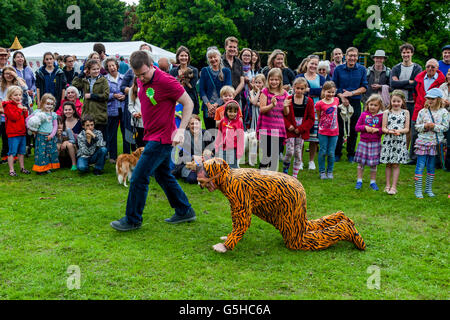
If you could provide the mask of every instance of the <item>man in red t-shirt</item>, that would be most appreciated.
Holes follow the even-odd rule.
[[[195,213],[188,200],[186,195],[171,172],[170,166],[172,147],[184,142],[184,133],[193,109],[193,102],[184,89],[176,79],[153,65],[153,60],[146,51],[135,51],[130,57],[130,64],[138,80],[139,96],[144,127],[144,140],[147,144],[134,170],[131,178],[126,210],[126,216],[116,221],[111,222],[111,226],[118,231],[127,231],[140,228],[142,223],[142,215],[145,205],[148,191],[149,177],[153,176],[165,193],[171,206],[175,210],[175,214],[170,218],[164,220],[169,223],[178,223],[192,221],[196,219]],[[174,120],[175,108],[176,103],[181,103],[183,107],[183,113],[179,129],[176,128]]]

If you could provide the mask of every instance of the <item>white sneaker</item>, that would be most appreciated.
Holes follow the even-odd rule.
[[[303,162],[301,162],[299,168],[299,170],[303,170],[304,168]]]
[[[314,161],[310,161],[309,164],[309,165],[308,169],[311,170],[315,170],[316,168]]]

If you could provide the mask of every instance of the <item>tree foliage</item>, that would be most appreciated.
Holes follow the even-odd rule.
[[[424,65],[426,61],[431,57],[440,58],[442,47],[447,44],[450,37],[450,8],[444,1],[414,0],[354,0],[352,7],[361,21],[366,21],[370,16],[366,9],[371,5],[376,5],[380,8],[381,14],[381,30],[364,28],[358,36],[355,42],[368,44],[372,53],[378,49],[384,49],[388,55],[398,58],[388,60],[388,64],[392,65],[400,60],[399,46],[404,42],[408,42],[414,45],[415,49],[414,61]]]
[[[83,41],[121,41],[124,22],[125,3],[119,0],[85,0],[81,1],[69,0],[44,0],[43,7],[47,17],[47,25],[41,41],[56,42],[61,42],[66,41],[70,42]],[[66,23],[71,14],[67,12],[67,8],[71,5],[77,5],[80,7],[81,21],[81,29],[68,29]]]
[[[254,19],[247,20],[239,26],[242,34],[247,37],[251,47],[258,50],[270,51],[276,48],[288,51],[288,61],[292,67],[296,68],[301,60],[313,52],[326,51],[328,56],[335,47],[345,48],[353,45],[353,41],[364,25],[347,5],[352,2],[348,0],[276,0],[272,1],[258,0],[253,0],[250,5],[249,10],[254,13]],[[365,50],[364,45],[360,49]]]
[[[0,1],[0,46],[8,48],[10,47],[14,40],[15,36],[18,36],[23,47],[30,45],[35,44],[42,34],[46,26],[46,19],[42,8],[42,4],[40,1],[30,0],[11,0],[4,1]]]
[[[270,51],[277,48],[287,51],[289,65],[295,69],[303,57],[317,51],[327,51],[327,59],[334,46],[344,50],[350,46],[356,46],[363,52],[373,53],[378,49],[383,49],[390,56],[399,58],[388,59],[387,64],[392,65],[400,59],[398,48],[403,42],[411,42],[416,48],[415,61],[423,64],[430,57],[439,58],[442,46],[448,43],[450,32],[450,7],[440,0],[240,0],[141,0],[138,6],[127,6],[120,0],[1,0],[0,5],[0,46],[9,47],[17,35],[23,47],[45,41],[65,42],[85,41],[104,41],[143,40],[173,52],[182,44],[190,49],[193,62],[198,66],[206,64],[205,52],[209,46],[216,46],[223,51],[225,37],[237,36],[240,48],[247,46],[255,50]],[[66,23],[71,14],[66,11],[70,5],[79,5],[81,17],[81,29],[68,29]],[[380,30],[368,28],[367,22],[372,13],[366,10],[372,5],[379,6],[381,14]]]
[[[12,43],[16,35],[23,46],[29,46],[43,41],[52,42],[114,41],[121,41],[122,37],[122,29],[124,25],[124,15],[126,4],[119,0],[5,0],[0,1],[0,26],[0,46],[9,47]],[[77,5],[80,9],[80,18],[81,22],[80,29],[69,29],[67,26],[67,21],[72,14],[67,12],[67,8],[71,5]]]
[[[137,14],[140,20],[139,31],[134,37],[135,40],[143,40],[169,50],[174,51],[181,45],[185,45],[190,49],[193,63],[204,63],[206,50],[209,46],[216,46],[219,48],[223,48],[225,38],[229,36],[234,36],[240,39],[245,39],[241,35],[234,21],[243,21],[251,17],[252,13],[245,9],[249,2],[248,0],[225,1],[226,0],[196,0],[192,1],[162,0],[141,0],[137,10]],[[247,41],[242,41],[239,45],[245,45]]]
[[[138,18],[136,12],[137,6],[135,5],[131,5],[126,8],[125,12],[124,21],[124,25],[122,31],[122,40],[125,41],[131,41],[133,37],[138,31],[137,26],[138,22]]]

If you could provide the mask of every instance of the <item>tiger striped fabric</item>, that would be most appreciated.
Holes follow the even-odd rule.
[[[230,169],[228,165],[223,159],[213,158],[203,163],[204,168],[209,177],[215,177],[212,182],[228,199],[230,204],[232,220],[232,230],[224,244],[231,251],[242,238],[250,226],[252,214],[273,225],[280,232],[287,248],[297,250],[317,250],[324,249],[342,240],[353,242],[358,249],[365,250],[365,244],[355,227],[353,221],[347,217],[340,211],[316,220],[307,220],[306,211],[306,195],[302,184],[296,179],[283,173],[246,168],[238,169]]]

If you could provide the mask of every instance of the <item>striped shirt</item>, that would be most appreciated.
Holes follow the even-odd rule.
[[[288,93],[284,90],[283,95],[276,96],[270,92],[267,88],[264,88],[261,93],[267,96],[267,106],[271,103],[272,98],[275,96],[277,101],[276,106],[269,111],[265,113],[260,113],[258,120],[256,131],[257,131],[258,135],[261,134],[286,138],[286,131],[285,127],[283,111],[284,107],[284,100],[288,97]]]

